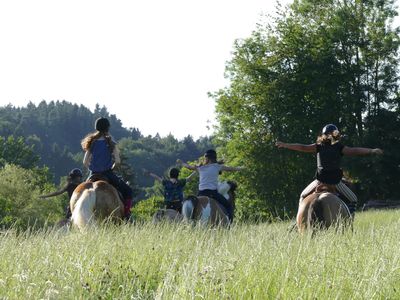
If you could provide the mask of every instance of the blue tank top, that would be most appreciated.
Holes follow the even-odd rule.
[[[111,169],[113,164],[112,157],[112,153],[105,139],[100,139],[94,141],[91,146],[91,152],[92,156],[89,167],[89,170],[94,173],[100,173]]]

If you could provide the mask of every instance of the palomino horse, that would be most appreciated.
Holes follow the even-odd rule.
[[[99,181],[81,183],[75,190],[71,198],[70,203],[72,214],[71,220],[72,224],[80,229],[93,222],[103,221],[109,219],[113,221],[121,221],[124,215],[124,206],[116,189],[106,181],[101,180]]]
[[[198,196],[189,198],[183,202],[182,210],[183,218],[186,220],[194,220],[198,221],[202,224],[219,225],[226,226],[230,224],[229,218],[225,211],[217,201],[211,198],[204,196]],[[219,183],[218,192],[224,196],[227,200],[231,202],[234,209],[235,205],[235,190],[237,186],[235,182],[230,181]]]
[[[344,225],[349,225],[353,221],[349,210],[347,206],[339,197],[335,195],[336,190],[334,186],[322,184],[320,184],[313,193],[309,195],[300,203],[296,220],[299,232],[302,233],[307,229],[315,230],[316,229],[326,229],[333,225],[337,226],[341,224]]]

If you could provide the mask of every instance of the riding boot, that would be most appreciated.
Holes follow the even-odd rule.
[[[125,199],[124,208],[124,219],[128,221],[129,221],[129,220],[131,216],[131,213],[132,201],[133,203],[132,199]]]

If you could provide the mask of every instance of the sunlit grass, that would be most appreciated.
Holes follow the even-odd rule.
[[[307,235],[302,237],[288,230],[290,224],[285,222],[270,224],[238,225],[230,229],[205,229],[186,225],[174,226],[166,224],[157,226],[151,224],[102,227],[81,232],[47,231],[19,234],[12,230],[0,233],[0,298],[20,299],[186,299],[367,299],[400,298],[400,253],[399,249],[400,211],[362,213],[357,215],[353,232],[349,231],[343,234],[336,234],[333,230],[320,233],[313,238]]]

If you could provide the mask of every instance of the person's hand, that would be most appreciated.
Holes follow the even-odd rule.
[[[285,144],[285,143],[278,141],[274,144],[279,148],[284,148]]]
[[[178,165],[182,165],[183,163],[183,161],[181,159],[177,159],[176,161]]]
[[[372,149],[371,153],[374,154],[380,155],[383,154],[383,150],[378,148],[374,148],[376,149]]]
[[[44,199],[47,198],[43,195],[40,195],[39,197],[40,199]]]
[[[147,169],[143,168],[142,167],[142,171],[144,175],[148,176],[150,173]]]

